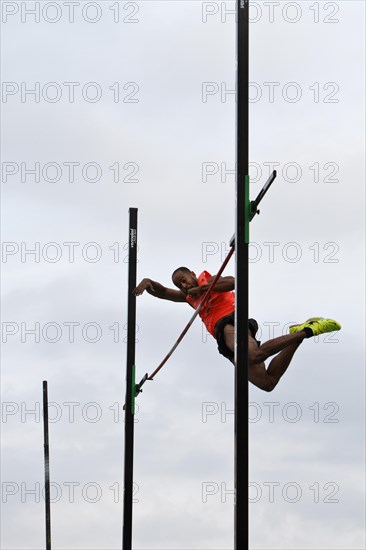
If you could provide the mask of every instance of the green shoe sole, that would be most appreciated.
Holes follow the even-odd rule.
[[[294,333],[299,332],[305,328],[310,328],[312,331],[314,336],[322,334],[340,330],[342,326],[338,322],[332,319],[318,318],[311,318],[304,323],[300,325],[294,325],[290,327],[290,334]]]

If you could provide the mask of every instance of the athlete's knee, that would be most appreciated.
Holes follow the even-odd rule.
[[[268,375],[264,368],[264,364],[262,373],[252,373],[252,376],[249,375],[249,380],[260,389],[266,392],[271,392],[276,386],[279,380],[275,380],[272,376]],[[256,366],[255,370],[256,372],[257,368]]]
[[[279,381],[272,378],[272,377],[268,375],[264,384],[263,390],[267,392],[269,392],[273,391],[276,386],[278,382]]]

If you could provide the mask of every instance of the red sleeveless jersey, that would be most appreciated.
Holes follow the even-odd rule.
[[[215,336],[214,331],[217,321],[235,311],[235,294],[233,291],[223,292],[219,292],[211,291],[208,300],[200,310],[199,314],[209,333]],[[206,285],[211,276],[207,271],[203,271],[198,278],[198,286]],[[204,294],[196,299],[187,295],[186,301],[196,309],[203,298]]]

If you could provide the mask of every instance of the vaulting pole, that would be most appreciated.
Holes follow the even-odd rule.
[[[51,523],[50,500],[50,479],[49,456],[49,441],[48,418],[48,386],[47,381],[43,381],[43,420],[44,442],[44,466],[45,488],[45,522],[46,544],[46,550],[51,550]]]
[[[125,435],[124,458],[124,481],[123,504],[123,522],[122,545],[123,550],[132,550],[132,527],[133,505],[133,469],[134,447],[134,424],[135,402],[135,352],[136,330],[136,298],[133,291],[136,286],[137,256],[137,214],[138,210],[130,207],[129,212],[130,219],[129,226],[129,251],[128,274],[128,311],[127,334],[127,354],[126,377],[125,410]]]
[[[236,338],[235,399],[235,503],[234,534],[234,550],[249,549],[248,516],[248,487],[249,483],[248,446],[249,442],[248,421],[248,349],[249,287],[249,254],[248,250],[249,240],[250,205],[249,198],[249,0],[237,0],[237,90],[236,147],[237,174],[236,183],[236,238],[235,242],[236,258],[236,301],[235,312]]]

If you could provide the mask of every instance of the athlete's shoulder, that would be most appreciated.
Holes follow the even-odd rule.
[[[212,277],[210,273],[208,271],[204,271],[199,275],[198,280],[199,285],[206,284],[207,284],[208,280]]]

